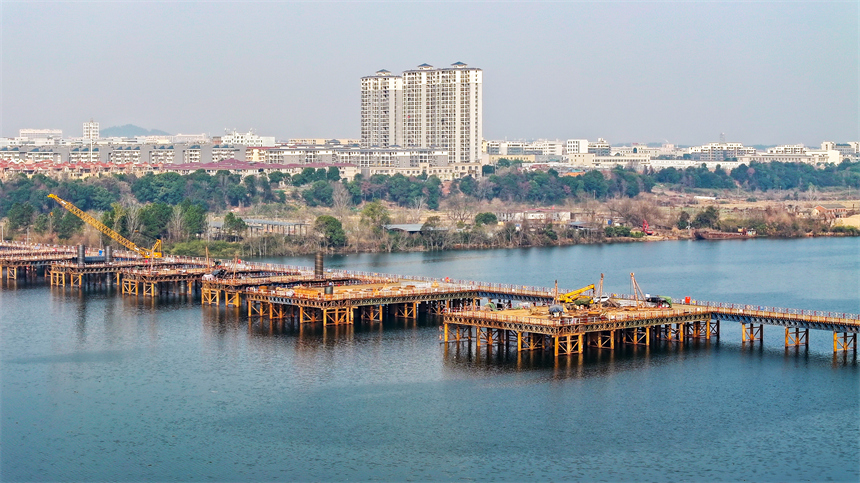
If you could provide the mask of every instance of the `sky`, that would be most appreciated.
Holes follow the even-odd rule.
[[[398,73],[424,63],[440,67],[459,61],[483,69],[483,134],[486,139],[606,139],[610,142],[663,142],[692,145],[718,141],[722,132],[728,141],[750,144],[819,144],[823,141],[860,141],[860,2],[637,2],[371,2],[53,2],[0,0],[0,136],[16,136],[19,128],[62,128],[66,137],[81,136],[83,122],[94,118],[103,128],[128,124],[175,133],[223,134],[225,129],[249,130],[281,140],[292,138],[359,138],[360,78],[383,68]]]

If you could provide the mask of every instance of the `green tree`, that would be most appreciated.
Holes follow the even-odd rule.
[[[57,233],[59,238],[67,240],[72,237],[73,234],[83,226],[84,222],[78,217],[70,212],[66,211],[57,225]]]
[[[421,228],[422,242],[427,249],[434,250],[445,248],[444,247],[447,236],[447,231],[441,226],[441,220],[439,216],[429,216]]]
[[[339,168],[335,166],[331,166],[327,168],[326,179],[329,181],[335,182],[340,181],[341,176]]]
[[[146,205],[140,209],[140,219],[143,226],[140,230],[143,235],[151,240],[162,238],[167,234],[167,226],[173,214],[173,209],[171,205],[159,202]]]
[[[391,220],[389,210],[378,200],[365,204],[365,206],[361,212],[361,223],[371,227],[376,233],[381,232],[383,225],[390,223]]]
[[[682,211],[676,224],[679,229],[687,229],[690,224],[690,215],[687,211]]]
[[[50,215],[42,213],[35,217],[33,226],[35,233],[43,234],[49,230],[50,224]]]
[[[341,247],[346,245],[347,239],[346,235],[343,229],[342,224],[337,218],[329,215],[322,215],[317,218],[314,225],[314,231],[321,236],[326,247]]]
[[[28,202],[22,203],[15,202],[9,210],[7,214],[9,221],[9,228],[12,230],[16,230],[19,228],[25,228],[30,226],[35,210],[32,204]]]
[[[231,236],[240,236],[247,228],[247,224],[242,218],[238,217],[231,212],[229,212],[224,216],[223,228],[223,232]]]
[[[714,228],[718,226],[720,215],[719,210],[713,206],[708,206],[708,207],[700,211],[695,217],[692,222],[692,226],[695,228]]]
[[[583,189],[588,193],[592,195],[596,198],[602,198],[608,193],[608,182],[600,171],[593,170],[588,172],[581,177],[583,182]]]
[[[475,226],[488,225],[498,225],[498,220],[497,216],[493,213],[487,212],[478,213],[475,217]]]
[[[201,202],[193,202],[187,199],[181,203],[183,220],[182,224],[186,233],[193,235],[204,233],[207,228],[207,222],[206,217],[207,211],[205,205]]]
[[[331,207],[333,203],[333,188],[329,182],[324,180],[317,180],[319,181],[314,181],[312,185],[304,191],[302,195],[307,204],[312,207],[314,206],[321,205]]]
[[[255,175],[249,175],[244,178],[243,182],[247,191],[247,197],[253,198],[257,193],[257,179]]]
[[[273,171],[275,172],[270,173],[268,177],[269,183],[275,184],[279,184],[285,178],[285,174],[281,172],[277,171]]]

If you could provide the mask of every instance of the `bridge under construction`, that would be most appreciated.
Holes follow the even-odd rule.
[[[476,347],[514,348],[518,351],[548,351],[557,356],[583,353],[586,349],[613,350],[622,345],[648,346],[657,341],[680,343],[691,340],[719,338],[724,323],[740,324],[742,342],[762,341],[765,325],[784,328],[785,347],[808,346],[810,329],[833,333],[833,352],[856,351],[860,316],[852,314],[706,302],[684,298],[680,304],[644,296],[636,289],[632,295],[596,293],[592,284],[586,303],[559,305],[559,289],[483,282],[324,269],[320,254],[314,267],[213,260],[199,257],[168,257],[148,258],[131,251],[89,250],[84,247],[50,246],[16,243],[0,243],[0,277],[5,276],[7,286],[21,279],[34,280],[43,276],[51,285],[69,289],[116,285],[121,296],[158,298],[173,295],[199,296],[203,305],[232,307],[245,313],[250,327],[256,324],[270,327],[297,324],[345,325],[359,323],[382,323],[384,315],[415,319],[421,312],[441,317],[440,342],[444,344],[472,344]],[[568,292],[579,296],[584,289]]]

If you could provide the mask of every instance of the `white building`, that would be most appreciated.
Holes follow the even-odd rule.
[[[391,72],[383,69],[376,72],[374,76],[362,77],[361,82],[361,146],[366,148],[373,147],[384,148],[403,145],[403,79],[398,76],[393,76]]]
[[[785,145],[768,148],[767,151],[768,154],[806,154],[808,150],[803,144],[797,144],[793,145]]]
[[[690,153],[693,160],[702,161],[723,161],[731,159],[736,159],[740,160],[741,156],[756,155],[756,149],[751,147],[746,147],[739,143],[729,143],[721,142],[719,143],[711,143],[706,145],[693,147],[690,148]]]
[[[450,67],[437,69],[425,63],[396,77],[386,70],[377,71],[376,75],[362,78],[361,147],[391,147],[440,149],[447,150],[450,163],[479,163],[481,159],[482,129],[482,70],[457,62]]]
[[[768,162],[803,163],[814,165],[825,164],[830,163],[837,164],[841,162],[842,158],[839,151],[833,150],[807,150],[803,153],[776,153],[752,154],[740,156],[736,159],[739,164],[748,164],[754,161],[763,163]]]
[[[541,139],[531,143],[526,150],[539,154],[549,156],[562,156],[566,147],[566,143],[558,140],[551,140]]]
[[[99,123],[94,121],[92,119],[88,122],[83,122],[83,139],[88,140],[97,140],[100,138]]]
[[[246,133],[240,133],[233,129],[233,131],[222,136],[220,141],[224,144],[230,144],[234,145],[258,147],[265,146],[275,146],[275,137],[260,137],[251,130]]]
[[[39,140],[43,139],[50,140],[58,140],[62,139],[62,130],[58,129],[19,129],[19,138],[31,140]]]
[[[611,146],[606,140],[602,138],[598,138],[596,142],[588,142],[587,152],[594,154],[598,157],[605,156],[610,156],[611,152]]]
[[[835,143],[835,142],[826,141],[821,144],[821,151],[838,151],[844,160],[846,158],[856,159],[860,158],[860,142]]]
[[[584,139],[570,139],[566,141],[566,154],[583,154],[588,153],[588,140]]]

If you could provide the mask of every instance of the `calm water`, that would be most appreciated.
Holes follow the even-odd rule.
[[[810,331],[810,348],[785,351],[781,328],[765,327],[765,344],[742,345],[740,325],[724,323],[720,341],[590,353],[567,358],[446,348],[437,344],[438,321],[424,319],[332,329],[250,329],[238,311],[200,306],[199,301],[176,297],[156,301],[117,296],[104,290],[76,291],[4,283],[0,298],[0,480],[199,480],[260,481],[283,480],[370,480],[809,481],[858,481],[860,477],[860,367],[854,354],[833,357],[831,333]],[[550,286],[556,278],[562,287],[579,287],[596,281],[603,271],[608,291],[628,292],[631,270],[646,292],[713,300],[860,313],[860,239],[818,239],[784,241],[679,242],[518,250],[343,256],[326,260],[329,267]],[[312,259],[277,259],[311,265]]]

